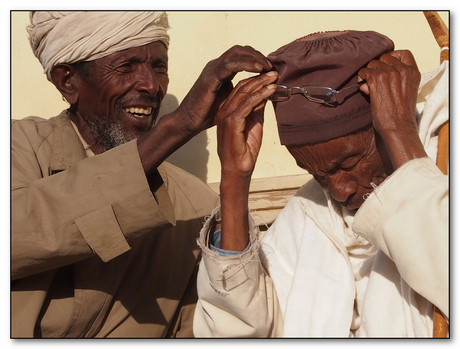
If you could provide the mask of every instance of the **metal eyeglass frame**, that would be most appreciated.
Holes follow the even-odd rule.
[[[351,88],[360,86],[367,81],[363,80],[352,85],[343,88],[337,91],[329,87],[323,86],[306,85],[301,87],[289,87],[282,85],[276,85],[287,90],[287,95],[277,99],[273,94],[266,99],[274,102],[281,102],[289,100],[293,94],[293,90],[296,89],[300,90],[305,97],[312,102],[324,104],[329,104],[337,101],[336,95],[342,92]],[[323,89],[326,91],[324,95],[324,99],[312,97],[311,93],[307,90],[310,88]]]

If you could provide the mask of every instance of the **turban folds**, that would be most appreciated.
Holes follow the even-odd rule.
[[[166,12],[104,11],[64,11],[60,12],[46,11],[33,11],[30,15],[30,24],[27,28],[30,44],[35,55],[39,60],[43,67],[48,79],[51,80],[50,73],[53,67],[60,63],[74,63],[80,61],[88,61],[95,60],[119,51],[148,44],[157,41],[163,42],[167,48],[169,44],[169,36],[166,32],[169,28],[168,18]]]
[[[384,35],[371,31],[334,31],[308,35],[283,46],[268,56],[279,75],[278,84],[290,87],[301,87],[307,85],[326,86],[338,90],[356,83],[358,71],[374,59],[378,59],[381,55],[394,49],[394,43]],[[325,141],[347,135],[372,124],[372,116],[369,99],[356,88],[351,88],[337,95],[338,103],[332,107],[310,101],[301,94],[293,94],[289,100],[281,102],[275,102],[274,106],[281,144],[288,145],[303,145]]]

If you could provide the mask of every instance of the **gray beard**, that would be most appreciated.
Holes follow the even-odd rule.
[[[123,125],[119,124],[112,124],[107,130],[105,135],[101,141],[101,145],[103,146],[104,150],[108,150],[115,147],[126,143],[138,137],[134,135],[127,134],[123,128]]]
[[[112,123],[108,125],[98,117],[87,118],[88,127],[89,126],[92,132],[98,139],[97,144],[103,148],[103,152],[113,148],[126,143],[139,137],[136,135],[128,134],[124,128],[122,122]]]

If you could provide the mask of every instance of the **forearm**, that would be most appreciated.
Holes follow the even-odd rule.
[[[223,172],[220,188],[221,204],[221,226],[222,233],[221,248],[225,250],[242,251],[247,247],[249,240],[248,209],[248,202],[250,179]]]
[[[391,161],[394,171],[409,161],[414,159],[426,157],[427,155],[415,127],[406,131],[400,129],[386,130],[385,132],[381,132],[380,137],[382,138]]]
[[[228,250],[243,251],[248,243],[248,202],[250,182],[262,141],[263,127],[263,113],[265,105],[265,98],[273,93],[275,85],[265,85],[275,80],[277,75],[274,71],[257,77],[240,81],[228,98],[222,105],[217,114],[218,154],[222,164],[220,189],[222,213],[222,248]]]
[[[187,121],[183,114],[182,108],[178,108],[172,113],[162,116],[156,125],[148,132],[140,137],[137,141],[138,150],[142,165],[148,179],[154,173],[158,166],[163,162],[173,153],[202,130],[194,129]]]

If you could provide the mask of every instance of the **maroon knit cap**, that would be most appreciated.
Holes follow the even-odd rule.
[[[278,84],[290,87],[301,87],[307,85],[325,86],[337,90],[356,83],[358,71],[367,65],[371,60],[376,59],[384,53],[394,50],[394,43],[384,35],[371,31],[335,31],[310,34],[283,46],[268,56],[279,75]],[[293,94],[289,100],[281,102],[274,102],[274,106],[281,144],[286,145],[301,145],[321,142],[340,137],[362,129],[372,123],[372,116],[369,98],[357,88],[351,88],[337,95],[337,102],[330,106],[313,102],[300,93]]]

